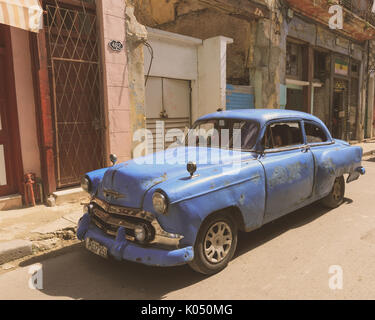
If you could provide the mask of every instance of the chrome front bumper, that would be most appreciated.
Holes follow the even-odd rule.
[[[127,230],[126,239],[130,241],[135,241],[134,235],[131,234],[137,225],[136,219],[137,220],[147,223],[152,229],[154,235],[151,241],[146,244],[164,246],[178,249],[180,241],[184,236],[166,232],[160,225],[158,221],[154,215],[148,212],[138,209],[115,206],[96,198],[95,198],[90,202],[93,206],[91,214],[92,214],[92,223],[104,232],[112,236],[116,236],[119,228],[122,227]]]
[[[93,224],[91,219],[90,214],[86,213],[80,220],[78,224],[77,235],[78,239],[83,241],[87,239],[91,239],[96,241],[107,248],[109,254],[118,260],[126,260],[153,266],[174,266],[186,264],[188,262],[193,260],[194,256],[194,252],[192,246],[179,249],[170,250],[148,247],[143,247],[131,242],[126,239],[125,227],[120,227],[115,238],[110,236],[99,229]]]

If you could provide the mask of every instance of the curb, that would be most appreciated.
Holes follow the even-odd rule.
[[[31,241],[23,240],[11,240],[13,241],[9,241],[1,243],[0,244],[0,265],[7,263],[12,261],[32,254],[32,243]]]
[[[362,155],[364,156],[370,156],[375,154],[375,150],[373,150],[368,152],[367,152]]]

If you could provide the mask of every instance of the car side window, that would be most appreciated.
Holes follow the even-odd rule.
[[[320,143],[327,142],[328,140],[327,136],[321,127],[317,124],[306,122],[304,124],[306,135],[308,145],[309,144],[316,143]]]
[[[303,137],[300,122],[278,122],[276,123],[270,124],[267,128],[262,142],[265,150],[269,149],[273,149],[289,147],[295,146],[303,144]]]

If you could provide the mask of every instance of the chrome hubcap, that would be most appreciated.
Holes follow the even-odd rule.
[[[336,181],[333,188],[333,197],[335,201],[337,201],[341,200],[342,197],[341,192],[341,185],[339,181],[337,179]]]
[[[230,250],[232,245],[233,237],[232,232],[228,224],[224,222],[218,222],[211,226],[207,233],[205,237],[204,244],[204,255],[208,262],[213,263],[220,263],[228,254]]]

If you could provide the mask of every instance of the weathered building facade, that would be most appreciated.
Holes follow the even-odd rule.
[[[370,84],[373,80],[373,75],[370,71],[369,62],[373,57],[374,53],[370,50],[371,42],[375,35],[375,15],[371,11],[373,1],[314,1],[300,1],[288,0],[287,29],[287,53],[286,86],[287,108],[298,109],[312,113],[321,118],[330,128],[335,137],[350,140],[360,140],[373,135],[373,126],[372,121],[367,121],[373,116],[373,93],[369,92]],[[333,29],[328,25],[333,14],[329,8],[334,5],[340,5],[343,9],[343,24],[342,29]]]
[[[373,108],[373,74],[371,70],[371,62],[373,58],[372,41],[375,36],[375,15],[371,11],[373,2],[369,0],[357,1],[248,1],[202,1],[198,0],[172,1],[161,1],[143,0],[134,2],[135,15],[139,23],[153,28],[206,40],[211,37],[224,36],[234,40],[228,47],[226,65],[227,73],[226,108],[285,108],[304,111],[318,116],[329,126],[335,137],[350,140],[359,140],[373,136]],[[334,12],[330,11],[334,5],[340,5],[343,11],[343,29],[332,29],[329,24]]]
[[[44,201],[48,199],[53,203],[53,194],[56,190],[79,185],[80,178],[84,172],[94,170],[107,164],[107,155],[114,147],[121,160],[128,160],[131,156],[126,145],[131,144],[129,109],[127,58],[125,50],[117,51],[116,45],[111,49],[109,44],[113,39],[125,43],[125,2],[121,0],[116,1],[36,0],[10,1],[0,0],[0,7],[0,100],[1,110],[0,173],[0,209],[8,209],[22,205],[22,200],[27,203],[33,203],[32,199]]]
[[[200,116],[218,109],[285,108],[309,112],[321,118],[338,138],[357,140],[374,136],[375,18],[371,11],[372,0],[351,1],[299,0],[103,0],[29,0],[38,4],[43,11],[43,29],[36,33],[9,26],[4,13],[0,18],[0,57],[3,62],[6,78],[0,79],[10,87],[1,86],[3,104],[2,115],[5,140],[0,141],[0,162],[3,146],[5,151],[0,176],[8,177],[10,184],[0,188],[0,196],[15,194],[25,195],[24,175],[32,172],[42,188],[41,197],[46,199],[57,190],[78,185],[81,174],[109,164],[108,155],[114,152],[122,162],[134,157],[136,148],[147,138],[138,130],[148,128],[153,135],[153,148],[165,148],[175,140],[156,136],[156,122],[163,119],[165,129],[186,129]],[[332,5],[341,5],[344,13],[343,29],[331,29],[328,24],[332,15],[329,11]]]

